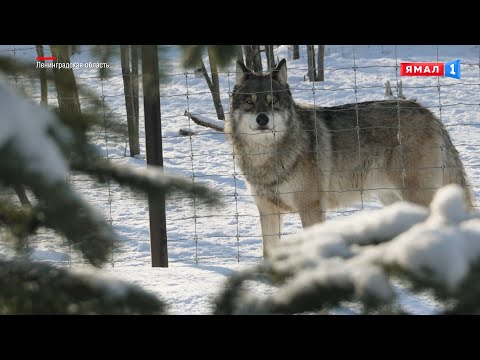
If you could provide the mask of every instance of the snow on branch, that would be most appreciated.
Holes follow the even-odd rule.
[[[0,314],[101,314],[165,314],[165,304],[155,296],[134,285],[126,283],[105,275],[99,269],[63,269],[44,263],[24,262],[23,261],[0,261]]]
[[[144,191],[153,196],[157,196],[161,194],[183,193],[187,195],[194,196],[210,205],[219,205],[221,202],[219,193],[201,184],[194,183],[189,179],[182,177],[164,173],[162,167],[156,167],[138,168],[124,165],[120,166],[99,158],[85,161],[74,162],[71,169],[82,171],[94,176],[101,181],[105,181],[110,177],[118,183],[139,190]]]
[[[116,239],[115,235],[111,227],[99,212],[82,199],[66,180],[69,166],[60,148],[69,142],[73,142],[73,136],[68,129],[64,127],[52,113],[41,107],[17,95],[6,85],[0,82],[0,106],[2,110],[0,117],[0,182],[8,186],[14,186],[24,185],[30,188],[39,201],[38,209],[44,219],[43,224],[63,234],[72,241],[74,247],[80,250],[86,259],[95,265],[100,266],[106,260]]]
[[[201,115],[189,113],[186,110],[184,115],[190,118],[194,122],[197,124],[202,126],[211,128],[217,131],[222,132],[224,131],[225,122],[221,120],[213,119]]]
[[[0,106],[2,110],[0,117],[0,183],[13,187],[26,186],[32,191],[39,201],[35,211],[21,216],[10,207],[2,208],[0,220],[4,223],[13,221],[12,216],[23,225],[17,233],[19,241],[24,234],[31,234],[39,225],[49,227],[66,236],[88,261],[99,267],[106,259],[116,241],[116,236],[112,228],[101,214],[76,193],[66,179],[70,169],[82,171],[97,177],[101,182],[111,178],[120,184],[145,192],[152,196],[157,197],[164,194],[181,193],[194,196],[210,205],[220,204],[219,194],[205,186],[177,176],[163,174],[162,170],[153,168],[136,168],[116,165],[98,158],[86,141],[84,134],[65,126],[53,113],[17,95],[6,85],[0,82]],[[67,161],[63,154],[73,152],[71,161]],[[64,124],[75,123],[75,119],[67,118]],[[43,219],[40,224],[38,219]]]
[[[54,182],[64,179],[67,174],[67,164],[58,146],[52,140],[48,133],[51,128],[55,126],[62,127],[62,124],[56,124],[55,119],[50,112],[29,101],[20,97],[7,85],[0,81],[0,107],[2,111],[0,119],[0,150],[9,144],[16,153],[27,165],[32,173],[41,177],[47,181]]]
[[[439,299],[449,300],[450,312],[463,311],[480,312],[480,302],[472,302],[472,294],[479,294],[478,277],[480,273],[480,216],[466,211],[464,191],[458,185],[448,185],[438,191],[429,209],[408,203],[396,203],[386,208],[316,225],[299,234],[288,237],[272,250],[270,259],[256,270],[257,276],[267,276],[280,283],[279,289],[271,295],[263,298],[256,297],[240,289],[244,281],[254,278],[251,269],[244,277],[241,272],[217,300],[216,313],[295,313],[329,308],[349,299],[362,301],[365,311],[394,305],[396,298],[391,279],[400,276],[404,277],[417,289],[431,289]]]

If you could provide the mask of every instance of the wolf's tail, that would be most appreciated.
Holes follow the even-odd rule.
[[[443,163],[444,185],[454,183],[460,185],[464,189],[466,204],[469,209],[473,211],[476,204],[475,196],[471,185],[468,180],[466,173],[458,152],[452,143],[450,137],[446,131],[443,132],[444,146],[444,150],[442,151]]]

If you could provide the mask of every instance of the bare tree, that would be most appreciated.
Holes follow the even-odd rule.
[[[137,132],[136,137],[139,138],[139,79],[139,53],[138,49],[139,45],[131,45],[131,52],[132,74],[132,83],[133,91],[132,89],[134,104],[134,110],[135,108],[134,115],[135,113],[136,130]]]
[[[27,206],[31,207],[31,203],[28,198],[26,194],[26,192],[24,186],[20,184],[17,184],[13,186],[13,187],[20,201],[23,206]]]
[[[269,69],[270,70],[276,67],[275,61],[273,49],[273,45],[264,45],[265,47],[265,51],[267,60],[267,64]]]
[[[308,78],[310,82],[314,81],[316,78],[315,60],[315,56],[314,45],[307,45],[307,50],[308,70]]]
[[[130,69],[129,45],[120,45],[121,57],[121,63],[123,79],[125,100],[127,116],[127,121],[129,140],[130,156],[134,156],[140,154],[139,140],[138,135],[138,131],[136,123],[133,89],[132,73]]]
[[[293,52],[292,59],[295,60],[299,59],[300,58],[299,45],[293,45]]]
[[[208,48],[209,63],[210,61],[211,78],[209,75],[204,64],[203,59],[200,59],[201,70],[203,74],[209,88],[211,92],[218,119],[221,120],[225,120],[224,110],[221,102],[219,80],[218,76],[217,63],[210,46]]]
[[[263,71],[262,60],[261,62],[260,46],[258,45],[245,45],[245,49],[246,65],[247,67],[255,72],[259,72]]]
[[[60,112],[66,114],[64,113],[80,114],[81,112],[80,104],[78,94],[78,90],[74,74],[72,68],[58,68],[54,67],[53,69],[54,79],[57,91],[59,107]],[[56,58],[58,63],[71,63],[68,49],[68,45],[50,45],[52,55]]]
[[[237,60],[242,62],[243,63],[245,62],[244,57],[243,46],[238,46]]]
[[[315,80],[318,81],[324,81],[324,61],[325,45],[318,45],[318,53],[317,60],[318,64],[317,69],[318,72]]]

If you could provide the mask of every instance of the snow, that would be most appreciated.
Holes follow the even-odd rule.
[[[58,147],[52,140],[52,138],[48,133],[50,127],[60,129],[63,127],[59,122],[55,122],[55,117],[49,112],[15,93],[12,89],[4,80],[0,78],[0,107],[1,111],[0,118],[0,148],[6,145],[11,144],[22,160],[28,165],[28,169],[33,173],[43,177],[46,181],[51,182],[64,181],[67,174],[67,165]],[[66,129],[63,129],[64,136],[66,136]]]
[[[203,78],[196,78],[193,71],[185,71],[179,64],[179,48],[169,45],[161,54],[161,68],[166,75],[160,87],[165,172],[184,176],[196,183],[205,184],[223,193],[225,205],[221,208],[210,208],[184,196],[172,196],[167,201],[167,228],[169,244],[169,268],[151,268],[148,209],[147,197],[127,190],[114,183],[99,185],[86,176],[72,173],[69,178],[74,187],[110,220],[122,241],[103,270],[109,274],[140,286],[158,295],[167,302],[171,314],[206,314],[211,312],[211,301],[219,292],[230,274],[260,263],[262,254],[258,211],[232,158],[232,150],[222,133],[195,124],[185,115],[185,111],[211,119],[216,117],[211,95]],[[479,71],[480,47],[476,45],[448,46],[388,46],[384,45],[342,46],[327,45],[325,49],[325,82],[311,84],[303,79],[308,70],[305,47],[301,46],[301,59],[291,61],[287,45],[275,49],[275,58],[287,58],[288,78],[293,98],[300,102],[328,106],[351,102],[383,99],[387,79],[394,85],[398,80],[396,66],[402,61],[439,61],[462,60],[462,79],[417,77],[402,77],[403,95],[408,99],[414,98],[441,118],[462,158],[476,197],[480,188],[480,154]],[[381,242],[415,229],[416,225],[436,221],[426,209],[398,204],[382,213],[380,203],[374,201],[328,213],[324,232],[328,239],[309,260],[311,270],[316,256],[328,257],[328,261],[352,260],[366,244]],[[75,69],[77,81],[88,86],[105,100],[110,109],[106,113],[110,118],[125,124],[126,120],[120,61],[116,58],[111,61],[111,77],[102,82],[96,69]],[[128,151],[128,141],[108,130],[106,138],[103,130],[90,137],[101,153],[114,164],[129,164],[141,168],[146,167],[142,100],[140,100],[140,116],[141,156],[133,158],[123,157]],[[82,266],[81,257],[70,249],[67,242],[59,248],[52,232],[44,231],[30,242],[31,258],[74,268]],[[428,314],[437,312],[442,306],[429,294],[413,294],[403,281],[394,281],[392,285],[402,307],[413,313]],[[443,216],[454,223],[453,228],[462,230],[464,239],[460,242],[471,249],[470,235],[476,234],[476,219],[458,221],[445,211],[435,210],[440,222]],[[234,62],[220,74],[221,99],[226,113],[229,109],[229,96],[235,82],[235,66]],[[362,279],[355,279],[352,273],[349,281],[362,284],[357,291],[359,295],[379,287],[381,282],[375,272],[366,268]],[[346,244],[333,223],[357,214],[363,219],[346,227]],[[28,78],[9,79],[12,85],[18,85],[39,100],[38,85],[30,85]],[[285,218],[284,234],[300,233],[301,225],[298,216],[290,215]],[[35,46],[15,46],[16,58],[34,62]],[[81,52],[72,56],[72,61],[97,61],[88,47],[81,47]],[[251,285],[251,291],[262,296],[272,291],[272,287],[257,283]],[[0,45],[0,56],[13,56],[13,46]],[[283,248],[291,260],[299,251],[289,243]],[[177,135],[180,128],[192,129],[197,135],[186,137]],[[12,249],[0,242],[0,256],[11,256]],[[456,260],[455,275],[448,283],[453,284],[461,273],[461,263]],[[49,103],[56,103],[55,89],[49,88]],[[361,243],[354,233],[369,234]],[[382,223],[373,220],[377,216],[382,217]],[[382,296],[387,297],[390,291],[386,288]],[[395,216],[399,216],[404,220],[398,223]],[[46,46],[45,57],[50,55]],[[208,70],[208,59],[204,58]]]

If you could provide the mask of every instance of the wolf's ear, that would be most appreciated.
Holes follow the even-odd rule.
[[[282,86],[287,86],[287,73],[286,60],[282,59],[277,66],[273,71],[272,76],[272,78],[278,81],[279,81]]]
[[[251,73],[251,71],[245,66],[243,62],[239,61],[237,61],[236,74],[236,81],[237,85],[239,85],[243,83],[249,76]]]

